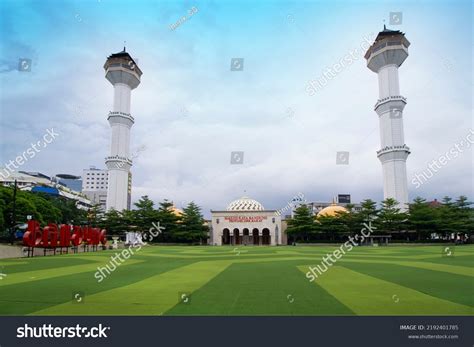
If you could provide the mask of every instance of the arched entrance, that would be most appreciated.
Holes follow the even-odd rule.
[[[256,228],[255,227],[252,231],[253,239],[253,244],[255,245],[259,245],[259,230]]]
[[[239,230],[238,228],[234,228],[233,233],[233,243],[234,245],[238,245],[241,244],[241,239],[239,234]]]
[[[250,240],[249,234],[249,230],[248,228],[244,228],[243,231],[242,244],[246,245],[251,243]]]
[[[224,230],[223,228],[222,244],[225,245],[229,245],[230,243],[230,230],[226,228]]]
[[[262,244],[265,245],[270,245],[271,243],[271,241],[270,232],[268,228],[264,228],[262,231]]]

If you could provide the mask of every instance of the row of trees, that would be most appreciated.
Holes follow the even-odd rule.
[[[14,189],[10,187],[6,187],[0,186],[0,231],[3,237],[7,237],[11,227],[16,225],[25,223],[27,220],[27,216],[30,216],[44,225],[50,222],[54,222],[60,224],[74,222],[78,224],[83,224],[87,223],[87,211],[81,210],[76,207],[75,201],[64,198],[51,196],[51,195],[18,190],[17,189],[15,203],[15,220],[13,220],[14,200]]]
[[[184,209],[182,214],[175,213],[173,204],[167,200],[161,201],[156,209],[154,203],[147,196],[143,196],[135,205],[135,209],[129,211],[125,210],[121,212],[113,210],[104,213],[97,204],[87,211],[77,208],[75,201],[61,197],[53,196],[46,194],[17,190],[15,200],[13,188],[0,186],[0,239],[9,240],[13,230],[17,230],[20,225],[26,223],[28,216],[37,221],[43,226],[49,223],[83,225],[91,225],[107,229],[109,235],[121,235],[127,231],[133,231],[146,232],[159,222],[161,233],[152,242],[182,242],[195,243],[204,241],[207,236],[208,228],[204,223],[204,219],[199,206],[192,202]]]
[[[410,204],[408,211],[401,211],[396,200],[390,198],[381,202],[381,207],[377,208],[377,203],[369,199],[365,200],[361,203],[361,210],[355,212],[353,204],[347,205],[347,212],[337,212],[335,216],[313,216],[312,211],[305,205],[301,205],[295,210],[294,217],[288,221],[287,235],[294,241],[308,241],[322,239],[333,240],[341,238],[345,235],[359,233],[363,224],[370,221],[375,228],[377,234],[392,234],[393,238],[425,240],[430,239],[431,234],[435,233],[443,237],[456,233],[471,235],[474,229],[474,209],[470,207],[471,204],[464,195],[454,201],[448,197],[443,198],[442,203],[429,203],[425,199],[418,197]]]
[[[96,205],[88,211],[78,209],[74,201],[64,198],[18,190],[16,195],[15,220],[13,222],[13,189],[9,187],[0,187],[0,230],[4,239],[8,236],[12,226],[25,223],[28,215],[43,225],[52,222],[58,224],[69,223],[77,225],[91,225],[106,228],[109,235],[120,235],[127,231],[147,232],[154,224],[160,222],[161,232],[153,241],[158,242],[181,242],[196,243],[205,241],[209,229],[204,220],[200,207],[193,202],[183,209],[183,213],[176,213],[173,204],[167,200],[160,202],[157,207],[147,196],[143,196],[135,205],[135,209],[120,211],[111,210],[105,213]],[[305,205],[299,206],[295,211],[293,218],[288,221],[287,236],[294,241],[333,240],[343,238],[348,234],[359,233],[364,222],[371,221],[378,234],[390,233],[394,238],[407,239],[428,240],[434,232],[442,237],[455,233],[471,235],[474,230],[474,210],[465,196],[461,196],[456,200],[446,197],[439,203],[430,203],[419,197],[413,200],[407,211],[401,211],[396,200],[387,198],[378,209],[377,203],[369,199],[362,201],[360,211],[355,211],[354,205],[348,204],[346,212],[340,212],[333,216],[314,216],[311,210]]]
[[[112,209],[104,214],[96,205],[90,212],[89,217],[90,223],[107,229],[108,234],[119,235],[127,231],[147,232],[159,222],[160,232],[156,237],[151,242],[200,243],[206,242],[207,236],[209,229],[204,220],[200,207],[193,202],[190,203],[184,208],[182,213],[177,213],[172,202],[165,200],[159,203],[157,208],[155,208],[154,202],[146,196],[142,196],[138,202],[134,204],[136,209],[130,210],[124,210],[120,212]]]

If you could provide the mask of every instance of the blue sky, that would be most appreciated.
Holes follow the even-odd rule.
[[[122,49],[124,42],[143,72],[142,83],[132,94],[132,113],[136,121],[132,131],[132,152],[144,147],[133,163],[133,200],[146,193],[156,200],[169,198],[179,206],[195,199],[206,210],[224,208],[228,202],[246,193],[270,208],[280,208],[301,191],[310,200],[327,201],[339,193],[351,193],[355,202],[368,197],[379,201],[383,195],[381,167],[375,153],[380,144],[377,114],[372,110],[378,96],[377,76],[366,67],[362,56],[344,69],[313,97],[306,92],[307,81],[319,78],[324,71],[383,28],[384,22],[389,28],[404,31],[411,44],[410,55],[399,71],[401,92],[408,100],[404,115],[406,144],[413,150],[407,161],[408,180],[468,135],[472,125],[472,9],[470,1],[350,1],[169,1],[5,1],[1,1],[0,58],[1,165],[20,154],[53,126],[61,136],[20,169],[48,173],[79,173],[91,165],[105,167],[104,158],[109,153],[110,129],[106,118],[112,103],[113,89],[104,77],[103,65],[107,56]],[[409,183],[410,198],[420,195],[428,199],[466,194],[472,197],[473,148],[467,148],[457,158],[452,160],[419,189]],[[244,151],[244,165],[230,165],[230,151]],[[350,151],[349,165],[335,165],[336,151]],[[389,12],[403,12],[402,25],[389,26]],[[231,58],[244,58],[244,71],[230,71]],[[20,58],[32,59],[31,72],[17,71]],[[172,31],[169,27],[194,8],[198,11]]]

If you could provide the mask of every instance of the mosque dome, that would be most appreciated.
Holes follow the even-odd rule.
[[[248,197],[243,197],[241,198],[233,201],[228,205],[226,210],[229,211],[259,211],[264,210],[264,208],[262,204],[255,200]]]
[[[173,205],[174,206],[172,206],[167,209],[175,215],[175,216],[179,217],[183,215],[183,211],[182,210],[178,208]]]
[[[347,209],[341,206],[339,206],[334,203],[329,206],[321,210],[317,215],[318,217],[322,216],[329,217],[337,217],[339,213],[346,213],[348,212]]]

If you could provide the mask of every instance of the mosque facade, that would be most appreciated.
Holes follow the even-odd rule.
[[[287,243],[286,236],[282,227],[283,222],[279,211],[275,210],[266,210],[261,203],[248,197],[242,197],[242,198],[232,201],[225,210],[211,210],[211,220],[210,245],[281,245]]]

